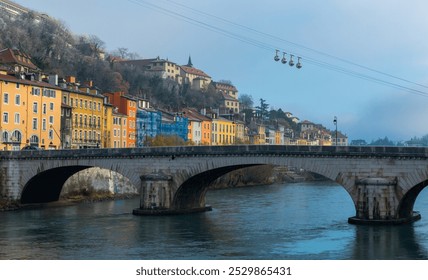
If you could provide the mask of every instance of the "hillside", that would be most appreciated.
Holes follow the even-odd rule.
[[[123,59],[134,58],[139,55],[128,53],[126,48],[122,48],[112,53],[108,53],[105,49],[105,43],[95,35],[77,35],[68,29],[64,23],[51,17],[40,18],[36,12],[32,12],[12,17],[0,9],[0,49],[9,48],[17,48],[31,57],[34,64],[38,66],[44,73],[55,73],[61,76],[74,76],[81,82],[91,80],[104,92],[121,91],[132,95],[141,94],[150,99],[153,104],[160,108],[176,109],[183,106],[199,108],[204,107],[218,107],[221,98],[213,88],[208,88],[203,96],[199,92],[180,86],[172,81],[166,81],[157,77],[148,76],[140,69],[126,65],[115,63],[116,59]]]

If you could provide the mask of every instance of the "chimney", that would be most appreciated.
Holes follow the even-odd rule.
[[[84,85],[90,88],[94,87],[93,86],[93,81],[91,80],[87,81],[86,82],[85,80]]]
[[[73,76],[67,76],[65,79],[67,83],[71,83],[72,84],[76,83],[76,78]]]
[[[56,74],[52,75],[49,75],[49,84],[56,86],[58,85],[58,75]]]

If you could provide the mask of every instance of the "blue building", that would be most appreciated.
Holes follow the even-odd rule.
[[[156,110],[150,108],[140,109],[140,107],[137,111],[137,121],[136,119],[137,125],[137,147],[144,147],[148,137],[152,138],[157,136],[157,135],[161,134],[161,129],[162,113]]]
[[[162,120],[161,125],[160,134],[170,136],[177,136],[181,138],[185,141],[189,140],[188,139],[188,118],[183,115],[185,114],[181,113],[172,113],[164,111],[162,113]]]

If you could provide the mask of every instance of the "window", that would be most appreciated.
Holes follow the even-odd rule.
[[[30,144],[37,145],[39,144],[39,140],[38,136],[34,135],[33,134],[30,138]]]
[[[50,140],[53,140],[54,137],[53,134],[54,136],[53,131],[51,128],[49,131],[49,136],[48,136]]]
[[[8,117],[9,117],[7,112],[4,112],[3,115],[3,123],[8,123]]]
[[[55,98],[56,96],[56,91],[51,89],[43,89],[43,96],[50,97],[51,97]]]
[[[15,124],[20,124],[20,114],[19,113],[15,113],[15,119],[14,117]]]
[[[42,130],[45,131],[46,131],[46,120],[44,117],[42,120]]]
[[[16,85],[17,90],[18,89],[20,88],[20,84],[18,82]]]
[[[32,90],[31,94],[33,95],[40,96],[40,88],[32,88]]]
[[[3,102],[6,104],[10,103],[9,102],[9,94],[8,93],[4,93],[3,98]]]
[[[37,113],[38,111],[38,104],[39,103],[35,102],[33,104],[33,113]]]
[[[32,125],[33,130],[37,130],[38,128],[38,122],[37,118],[33,118]]]
[[[2,142],[8,142],[9,140],[9,133],[6,131],[5,130],[2,134]]]
[[[15,105],[20,105],[21,101],[20,103],[20,96],[18,93],[15,97]]]
[[[47,108],[46,104],[44,103],[42,106],[42,113],[45,114],[46,114],[47,110],[46,108]]]
[[[12,141],[16,143],[20,143],[22,139],[22,135],[20,131],[16,130],[12,133]]]
[[[54,109],[54,103],[51,102],[50,105],[50,110],[53,111]]]

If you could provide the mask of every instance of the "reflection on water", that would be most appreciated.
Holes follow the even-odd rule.
[[[264,186],[210,191],[207,195],[207,202],[215,208],[210,212],[180,216],[152,217],[132,216],[132,209],[138,207],[139,199],[116,201],[60,207],[50,207],[21,211],[0,213],[0,259],[426,259],[428,255],[428,193],[422,191],[414,208],[422,213],[422,220],[411,225],[399,226],[356,226],[347,223],[347,218],[355,214],[354,206],[348,194],[339,186],[330,182]]]

